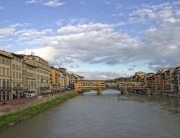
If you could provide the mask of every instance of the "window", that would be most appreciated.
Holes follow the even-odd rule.
[[[13,78],[15,78],[15,72],[13,70]]]
[[[9,76],[9,69],[7,69],[7,76]]]
[[[18,80],[18,72],[16,72],[16,77]]]
[[[21,79],[21,73],[19,73],[19,79]]]
[[[12,68],[15,69],[15,65],[13,64]]]
[[[18,65],[16,65],[16,70],[18,70]]]
[[[5,64],[5,59],[2,59],[2,64]]]
[[[6,86],[5,81],[4,79],[2,83],[3,87],[5,87]]]
[[[3,68],[3,74],[2,74],[4,77],[5,73],[5,68]]]
[[[9,89],[10,84],[9,80],[7,80],[7,86]]]
[[[9,60],[6,60],[6,64],[9,65]]]

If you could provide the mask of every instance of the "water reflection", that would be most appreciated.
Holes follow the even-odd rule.
[[[180,115],[180,99],[178,98],[174,98],[165,96],[157,95],[149,95],[133,94],[129,94],[125,96],[120,96],[118,100],[124,100],[138,102],[152,102],[158,106],[161,106],[161,109],[164,110],[165,110],[173,114],[175,114]]]
[[[97,92],[93,90],[89,91],[91,92],[87,92],[82,95],[86,95],[101,96],[103,98],[105,98],[106,95],[111,96],[111,95],[115,95],[119,98],[116,100],[121,101],[132,101],[141,103],[144,102],[154,102],[152,103],[160,106],[162,110],[166,110],[171,113],[174,114],[178,114],[176,115],[180,114],[180,99],[178,98],[174,98],[165,96],[155,95],[148,95],[136,94],[130,93],[126,95],[122,95],[120,91],[116,90],[106,90],[101,93],[103,94],[97,94]]]
[[[101,94],[98,94],[97,91],[92,90],[88,92],[82,93],[85,95],[120,95],[121,93],[121,92],[117,90],[113,90],[109,89],[108,90],[104,90]]]

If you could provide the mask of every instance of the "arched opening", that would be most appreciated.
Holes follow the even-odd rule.
[[[103,91],[102,90],[102,94],[108,95],[109,94],[120,94],[122,93],[118,90],[114,89],[107,89]]]

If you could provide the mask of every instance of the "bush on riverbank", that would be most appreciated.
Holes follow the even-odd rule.
[[[68,93],[64,95],[54,99],[38,105],[29,107],[21,111],[12,113],[6,115],[0,116],[0,130],[4,129],[4,128],[21,121],[22,120],[30,116],[37,114],[37,113],[47,109],[51,107],[52,106],[56,105],[63,102],[64,101],[65,101],[78,95],[77,93]]]

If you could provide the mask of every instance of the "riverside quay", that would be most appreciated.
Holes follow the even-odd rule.
[[[67,73],[65,68],[55,68],[49,65],[47,61],[38,56],[30,55],[17,54],[4,51],[0,50],[0,100],[1,102],[9,100],[17,99],[21,98],[26,97],[51,93],[63,91],[65,91],[69,89],[74,89],[74,82],[77,80],[82,80],[85,78],[81,76],[76,74],[71,74]]]
[[[64,91],[71,89],[75,89],[76,91],[91,90],[95,90],[99,93],[106,89],[117,89],[124,94],[130,92],[135,92],[151,94],[164,94],[170,96],[174,96],[179,97],[180,93],[180,66],[175,68],[165,69],[161,69],[156,73],[152,73],[136,72],[133,76],[126,78],[123,77],[112,80],[84,80],[84,77],[76,74],[67,73],[67,70],[64,68],[55,68],[49,65],[47,61],[38,56],[32,55],[17,54],[0,50],[0,101],[4,101],[22,98],[25,97],[57,92]]]

